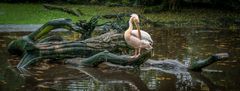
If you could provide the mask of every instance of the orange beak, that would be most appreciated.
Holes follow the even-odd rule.
[[[140,27],[138,23],[137,24],[135,20],[134,23],[138,31],[138,35],[140,40],[142,39],[141,36]]]

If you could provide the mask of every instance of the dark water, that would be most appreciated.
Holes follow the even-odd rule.
[[[0,91],[27,90],[62,90],[85,91],[89,90],[106,91],[135,91],[139,90],[144,91],[207,91],[217,91],[215,90],[224,91],[238,91],[240,88],[240,52],[240,34],[239,30],[232,31],[230,30],[198,29],[194,28],[178,29],[167,29],[155,28],[148,31],[152,35],[154,42],[154,49],[155,55],[148,60],[171,61],[178,61],[187,65],[191,61],[204,59],[215,53],[223,52],[227,52],[230,54],[230,58],[215,63],[203,69],[203,72],[194,72],[178,69],[151,67],[141,67],[140,70],[129,67],[110,67],[103,64],[98,68],[77,68],[70,65],[59,63],[53,63],[43,62],[36,65],[25,70],[21,70],[21,74],[15,67],[20,59],[21,58],[7,53],[7,44],[12,40],[27,34],[29,32],[13,32],[9,33],[5,32],[0,32],[0,57],[1,61],[0,68]]]

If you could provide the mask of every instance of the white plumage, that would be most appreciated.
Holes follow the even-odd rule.
[[[153,41],[150,35],[146,32],[142,30],[140,30],[138,23],[139,25],[139,19],[137,15],[136,14],[132,14],[130,19],[129,22],[129,28],[125,31],[124,36],[125,39],[128,45],[133,46],[131,47],[135,48],[135,53],[133,57],[134,57],[134,58],[139,56],[140,54],[141,48],[144,48],[148,50],[152,49]],[[133,30],[133,26],[132,22],[133,23],[136,25],[137,29],[138,30]]]

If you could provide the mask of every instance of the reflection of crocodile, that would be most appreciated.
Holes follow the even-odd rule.
[[[124,49],[129,48],[124,39],[122,34],[111,32],[95,37],[86,39],[81,41],[66,42],[61,40],[61,37],[57,36],[49,36],[51,37],[45,36],[52,30],[58,28],[63,28],[71,30],[76,31],[84,35],[87,30],[83,30],[89,27],[93,30],[97,21],[94,17],[87,25],[83,26],[78,26],[74,24],[68,19],[53,20],[45,24],[36,31],[17,40],[12,41],[9,45],[8,49],[10,53],[16,53],[24,56],[23,57],[17,67],[19,68],[23,68],[30,64],[35,62],[39,59],[58,59],[78,57],[89,57],[79,62],[86,66],[95,66],[105,61],[115,64],[122,65],[140,66],[142,64],[151,56],[149,51],[141,54],[138,58],[133,59],[128,56],[123,56],[115,55],[120,53]],[[220,59],[229,56],[226,54],[218,54],[212,56],[205,60],[201,61],[197,61],[193,63],[187,68],[193,70],[198,70]]]

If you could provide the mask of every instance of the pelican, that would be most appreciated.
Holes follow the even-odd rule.
[[[150,35],[146,32],[142,30],[140,30],[139,23],[139,21],[140,23],[139,18],[137,14],[132,14],[129,20],[129,28],[125,31],[124,36],[124,38],[128,45],[132,46],[133,47],[135,51],[133,56],[131,56],[131,58],[135,58],[139,56],[142,48],[149,50],[152,49],[153,41]],[[137,30],[133,30],[133,22],[135,26],[136,26]]]

